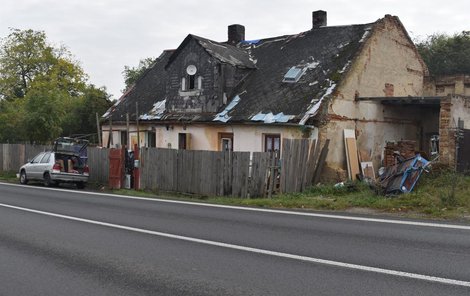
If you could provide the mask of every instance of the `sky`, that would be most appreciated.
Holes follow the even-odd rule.
[[[317,10],[327,10],[327,23],[332,26],[371,23],[387,14],[398,16],[412,38],[423,38],[434,33],[454,34],[466,30],[470,30],[470,0],[443,1],[431,0],[424,1],[396,0],[287,0],[185,0],[29,0],[2,0],[0,8],[0,37],[7,37],[11,28],[44,31],[49,41],[56,46],[65,45],[89,76],[89,82],[98,87],[105,86],[115,100],[121,96],[124,85],[123,71],[125,66],[137,67],[139,60],[149,57],[157,58],[164,49],[175,49],[189,33],[217,41],[227,41],[227,26],[233,24],[241,24],[245,26],[245,36],[247,40],[271,37],[302,32],[311,29],[311,12]]]

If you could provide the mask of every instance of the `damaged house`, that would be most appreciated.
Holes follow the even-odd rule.
[[[122,145],[198,150],[267,151],[280,150],[283,139],[307,138],[319,141],[321,146],[329,138],[330,144],[323,177],[336,180],[347,178],[344,130],[353,130],[357,140],[357,149],[378,168],[382,165],[385,145],[389,142],[404,140],[414,141],[416,150],[431,153],[433,136],[440,136],[440,150],[455,155],[445,160],[456,165],[455,135],[451,135],[451,128],[464,127],[469,105],[464,92],[459,96],[439,92],[443,87],[433,85],[431,80],[426,81],[427,68],[398,17],[387,15],[373,23],[339,26],[327,26],[327,16],[325,11],[314,11],[312,15],[312,28],[299,34],[245,41],[245,28],[240,25],[228,26],[228,42],[217,42],[189,34],[176,50],[165,50],[154,63],[122,96],[104,115],[103,142],[115,147]]]

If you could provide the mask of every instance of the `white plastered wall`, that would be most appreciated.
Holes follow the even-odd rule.
[[[264,136],[267,134],[279,134],[281,138],[298,139],[304,138],[317,139],[318,135],[318,129],[313,127],[288,126],[266,125],[213,125],[195,124],[185,125],[170,124],[166,125],[144,125],[140,127],[140,134],[141,146],[148,146],[146,135],[146,131],[155,131],[156,137],[156,147],[178,149],[179,133],[186,133],[190,134],[190,150],[201,150],[218,151],[220,148],[220,133],[233,133],[233,147],[234,151],[242,151],[259,152],[264,151]],[[120,132],[126,130],[126,126],[113,126],[113,133],[114,147],[120,145]],[[103,129],[103,142],[105,146],[109,136],[109,128],[105,126]],[[131,137],[136,129],[134,125],[130,127]]]

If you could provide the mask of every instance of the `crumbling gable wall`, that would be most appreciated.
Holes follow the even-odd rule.
[[[340,83],[329,106],[329,123],[321,130],[320,137],[324,139],[329,137],[331,148],[327,160],[327,178],[342,179],[346,178],[346,161],[343,134],[344,129],[356,129],[358,149],[363,150],[371,155],[375,167],[379,166],[384,145],[386,140],[402,139],[416,139],[419,133],[419,115],[415,109],[398,106],[388,106],[372,101],[357,101],[356,97],[394,97],[421,96],[423,87],[423,77],[427,72],[427,68],[398,18],[387,16],[371,26],[370,32],[365,34],[363,46]]]

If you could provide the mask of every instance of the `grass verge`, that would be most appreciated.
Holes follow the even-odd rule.
[[[1,181],[10,182],[14,182],[18,181],[16,174],[17,172],[10,171],[8,172],[0,172],[0,179]]]
[[[379,195],[366,184],[358,182],[345,183],[344,187],[336,187],[332,184],[323,185],[310,188],[302,193],[277,195],[271,199],[265,198],[244,199],[229,197],[216,197],[198,196],[156,192],[151,192],[127,190],[116,190],[112,192],[119,194],[136,195],[143,197],[159,197],[227,205],[234,205],[273,208],[339,211],[373,214],[389,214],[412,218],[450,219],[455,220],[470,221],[470,177],[451,172],[434,173],[424,174],[412,193],[393,196],[387,196]]]

